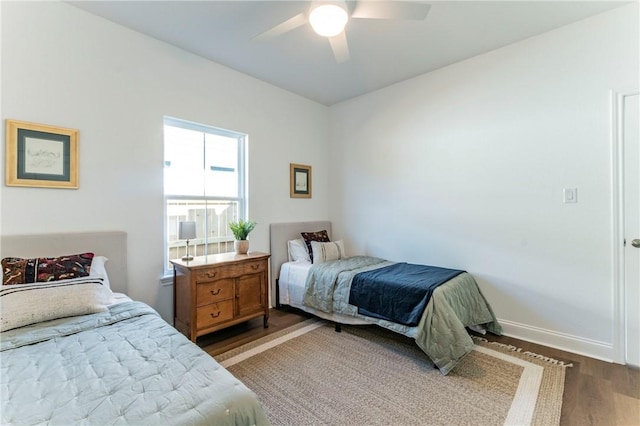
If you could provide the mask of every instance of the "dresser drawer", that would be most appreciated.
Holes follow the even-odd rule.
[[[197,308],[197,329],[201,329],[220,323],[227,321],[232,320],[234,316],[233,303],[235,300],[231,299],[203,306]]]
[[[195,273],[196,283],[210,282],[216,280],[227,278],[234,278],[237,274],[237,269],[232,266],[224,266],[208,269],[197,270]]]
[[[201,306],[228,299],[233,298],[234,294],[234,283],[233,279],[221,279],[214,281],[197,284],[196,293],[197,291],[197,306]]]
[[[239,275],[243,275],[255,273],[265,271],[266,269],[267,262],[258,260],[258,261],[247,262],[241,265],[241,270]]]
[[[227,278],[234,278],[242,275],[256,273],[265,271],[267,262],[260,260],[245,262],[240,264],[236,264],[221,266],[215,268],[199,270],[195,272],[196,279],[196,283],[210,282],[216,280]]]

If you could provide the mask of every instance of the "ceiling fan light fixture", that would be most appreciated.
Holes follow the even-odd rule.
[[[317,7],[312,10],[309,16],[309,22],[316,33],[325,37],[332,37],[342,32],[348,20],[348,15],[345,9],[335,4],[325,4]]]

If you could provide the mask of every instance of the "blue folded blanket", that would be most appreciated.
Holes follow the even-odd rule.
[[[357,307],[360,314],[383,319],[410,326],[418,325],[423,312],[435,288],[465,271],[429,266],[404,263],[397,263],[386,267],[356,274],[352,281],[350,292],[349,303]]]

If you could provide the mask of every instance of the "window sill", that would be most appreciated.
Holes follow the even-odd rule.
[[[166,275],[161,277],[160,282],[162,287],[173,286],[173,275]]]

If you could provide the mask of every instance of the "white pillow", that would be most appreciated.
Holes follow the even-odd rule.
[[[314,264],[327,262],[328,261],[341,259],[346,258],[343,242],[342,240],[331,242],[321,242],[311,241],[311,245],[313,253],[313,262]]]
[[[108,306],[112,301],[113,295],[111,291],[103,285],[103,277],[87,277],[43,283],[4,285],[0,287],[0,332],[40,322],[66,317],[89,314],[106,311]]]
[[[311,263],[311,261],[307,247],[305,241],[301,238],[297,239],[288,241],[288,249],[289,261],[299,262],[304,262]]]
[[[106,269],[105,268],[105,264],[108,259],[104,256],[94,256],[91,263],[90,272],[89,276],[93,277],[97,276],[104,277],[103,284],[106,288],[110,289],[110,284]]]

